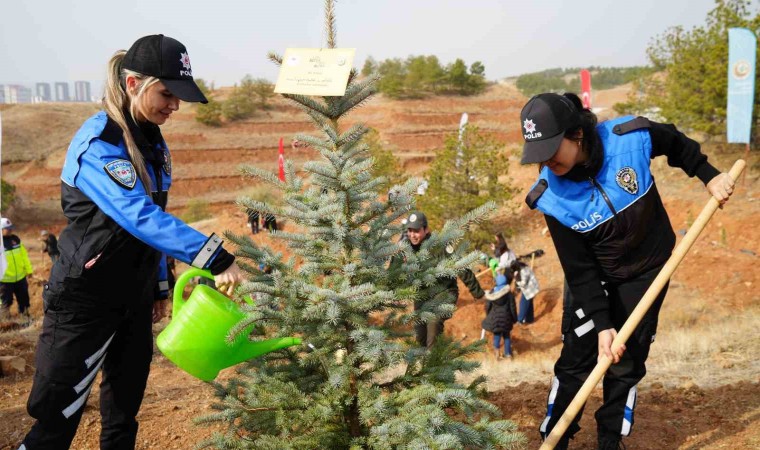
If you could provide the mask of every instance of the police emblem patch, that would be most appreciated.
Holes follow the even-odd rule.
[[[131,162],[123,159],[120,159],[109,162],[104,167],[107,174],[115,181],[126,188],[131,190],[135,186],[137,179],[136,172]]]
[[[638,192],[638,188],[637,175],[633,168],[629,167],[624,167],[617,172],[616,177],[616,181],[619,186],[624,190],[630,194],[635,194]]]
[[[171,176],[172,165],[171,156],[169,150],[165,148],[163,152],[163,156],[164,160],[163,169],[166,174],[170,176]]]

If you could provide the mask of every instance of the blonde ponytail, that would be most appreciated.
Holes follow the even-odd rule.
[[[126,109],[136,123],[137,107],[140,98],[147,88],[158,81],[158,78],[146,76],[135,72],[121,69],[121,64],[127,51],[119,50],[109,59],[105,93],[102,104],[105,111],[108,115],[122,130],[129,157],[136,171],[139,178],[145,187],[146,193],[150,195],[152,188],[152,183],[147,171],[144,159],[128,127],[125,111]],[[133,75],[139,82],[137,94],[130,98],[125,89],[125,84],[121,82],[128,75]]]

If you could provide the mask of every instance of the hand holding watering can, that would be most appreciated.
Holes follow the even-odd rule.
[[[301,339],[289,337],[252,342],[247,339],[253,325],[237,336],[232,344],[226,343],[226,337],[230,329],[246,317],[239,306],[221,293],[204,284],[196,286],[188,299],[183,299],[184,287],[192,277],[200,276],[215,279],[208,271],[192,268],[178,277],[174,290],[172,321],[159,335],[156,341],[158,347],[166,357],[179,367],[195,377],[205,381],[213,380],[218,374],[220,370],[274,351],[300,344]],[[227,291],[235,287],[231,282]],[[217,275],[216,282],[221,281]],[[251,303],[250,299],[245,300]]]
[[[217,289],[224,294],[229,297],[233,295],[235,287],[245,280],[245,274],[236,263],[234,263],[223,272],[216,276],[214,278]]]

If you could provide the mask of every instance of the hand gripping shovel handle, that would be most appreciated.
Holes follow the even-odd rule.
[[[719,206],[718,200],[711,196],[706,205],[648,289],[628,319],[618,333],[612,344],[612,348],[616,348],[624,344],[630,337],[638,325],[697,238],[703,230]],[[554,448],[605,373],[612,363],[606,356],[602,356],[599,361],[540,448],[540,450],[550,450]],[[738,180],[746,165],[745,161],[740,159],[732,167],[729,174],[734,181]]]

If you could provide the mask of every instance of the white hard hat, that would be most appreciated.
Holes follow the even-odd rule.
[[[4,218],[0,218],[0,225],[2,229],[11,228],[13,227],[13,225],[11,221],[7,218],[3,217]]]

